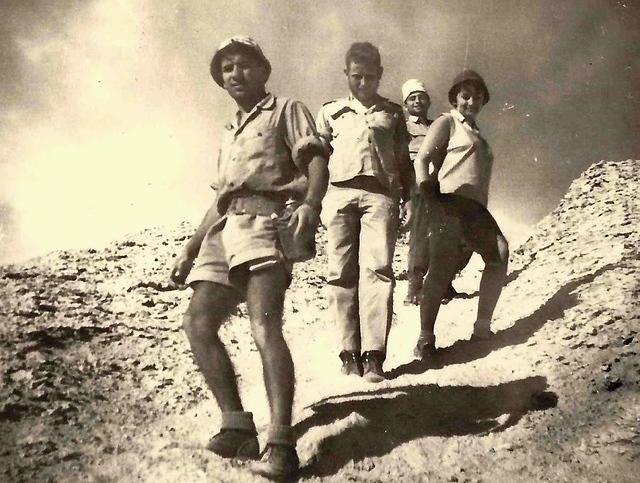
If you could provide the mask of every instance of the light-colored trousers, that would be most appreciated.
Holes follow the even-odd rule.
[[[393,291],[395,284],[392,266],[399,220],[399,210],[398,201],[388,195],[366,191],[362,189],[330,185],[323,202],[322,221],[327,230],[328,281],[330,310],[341,333],[342,350],[361,351],[379,350],[386,354],[386,344],[393,313]]]

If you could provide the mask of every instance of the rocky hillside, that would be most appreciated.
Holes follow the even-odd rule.
[[[443,307],[436,327],[439,349],[429,368],[415,362],[410,352],[418,331],[418,308],[401,306],[407,282],[398,281],[396,311],[386,364],[389,380],[377,385],[339,375],[335,329],[326,309],[323,249],[315,260],[299,265],[286,304],[286,336],[292,348],[297,374],[296,416],[303,481],[634,481],[640,462],[640,327],[639,274],[640,179],[637,161],[596,163],[574,182],[556,210],[540,222],[529,240],[512,253],[509,277],[492,326],[496,336],[485,342],[468,341],[477,303],[478,263],[466,270],[454,285],[469,294]],[[165,280],[173,257],[194,229],[183,224],[167,229],[149,229],[100,249],[54,253],[22,264],[0,267],[0,428],[0,481],[254,481],[242,465],[220,459],[201,448],[217,426],[219,415],[192,360],[180,323],[190,292],[169,290]],[[245,308],[241,305],[222,331],[239,374],[242,395],[261,428],[267,423],[267,412],[257,353],[250,337]],[[397,274],[405,267],[406,243],[401,240],[397,256]]]

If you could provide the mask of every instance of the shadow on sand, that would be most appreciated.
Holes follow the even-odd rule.
[[[311,427],[327,425],[356,413],[361,416],[343,432],[331,435],[319,443],[316,453],[301,471],[300,476],[321,476],[335,474],[350,460],[359,461],[367,457],[383,456],[401,444],[421,437],[468,435],[501,431],[517,423],[526,412],[556,407],[558,398],[555,393],[547,392],[546,377],[536,376],[488,387],[427,385],[386,388],[375,391],[354,393],[322,400],[312,406],[313,414],[295,426],[297,436],[301,438]],[[509,417],[502,423],[496,419],[505,413]]]
[[[427,361],[415,360],[393,369],[387,373],[387,379],[394,379],[405,374],[420,374],[429,369],[437,369],[449,365],[466,363],[484,357],[493,351],[509,346],[524,343],[547,322],[561,318],[566,310],[576,305],[578,301],[575,290],[584,284],[590,283],[603,273],[618,266],[618,264],[608,264],[593,272],[568,282],[531,314],[515,322],[513,326],[497,333],[488,340],[461,340],[448,347],[437,349],[431,359]]]

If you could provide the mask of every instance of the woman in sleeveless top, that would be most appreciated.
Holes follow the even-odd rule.
[[[489,92],[482,77],[473,70],[464,70],[455,78],[449,93],[449,101],[454,109],[440,117],[432,124],[416,157],[415,166],[417,183],[433,210],[429,220],[429,267],[424,286],[420,305],[421,331],[415,350],[416,356],[426,360],[435,348],[434,326],[443,296],[455,274],[461,256],[466,248],[481,254],[485,264],[481,280],[477,315],[472,337],[486,339],[492,335],[490,328],[492,315],[504,284],[509,253],[507,242],[495,220],[486,208],[493,160],[491,149],[476,125],[477,115],[489,99]]]

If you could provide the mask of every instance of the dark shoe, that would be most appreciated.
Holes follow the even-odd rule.
[[[421,360],[427,360],[432,358],[435,353],[435,335],[428,335],[419,337],[419,338],[414,349],[414,356]]]
[[[340,352],[339,356],[342,361],[342,365],[341,372],[346,375],[352,375],[363,376],[363,367],[360,355],[360,353],[356,351],[345,351]]]
[[[224,429],[211,438],[206,447],[207,449],[220,456],[226,458],[238,458],[257,459],[259,455],[259,445],[257,437],[255,433],[243,430],[235,429]]]
[[[385,380],[384,373],[382,367],[385,358],[383,352],[379,351],[367,351],[363,353],[363,371],[364,377],[367,381],[376,383]]]
[[[292,476],[299,470],[299,459],[295,447],[293,446],[274,444],[268,443],[259,462],[253,463],[250,469],[254,473],[278,481],[283,480]]]
[[[407,294],[404,300],[404,305],[419,305],[421,297],[421,292],[423,284],[423,276],[418,273],[414,273],[410,272],[408,275],[408,289]]]
[[[442,300],[442,304],[446,304],[455,298],[460,295],[451,284],[449,286],[445,295]]]

